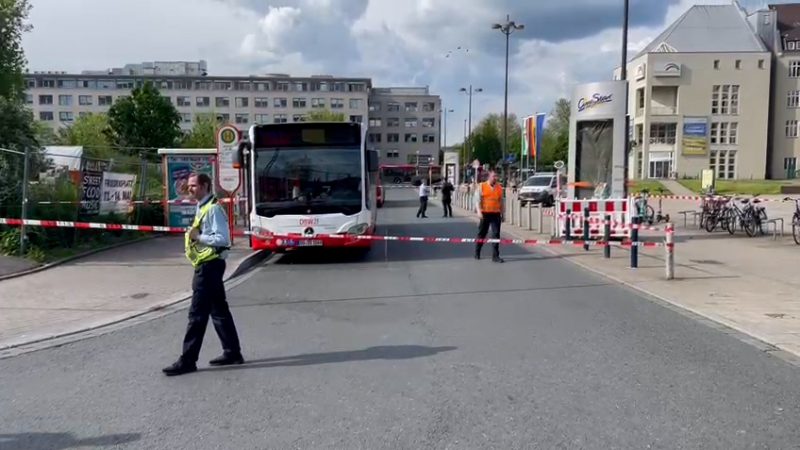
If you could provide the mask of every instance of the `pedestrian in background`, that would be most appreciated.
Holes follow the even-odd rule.
[[[178,361],[162,370],[167,376],[174,376],[197,371],[196,364],[210,315],[217,334],[222,344],[223,352],[221,356],[210,361],[210,365],[219,366],[244,363],[237,332],[227,301],[223,279],[226,266],[225,259],[231,244],[229,229],[226,213],[212,193],[212,181],[207,174],[193,174],[189,177],[188,188],[192,198],[198,202],[196,213],[192,226],[185,234],[185,255],[194,268],[192,284],[192,299],[188,314],[188,324],[183,343],[183,351]]]
[[[477,238],[481,240],[486,238],[490,226],[492,231],[492,239],[500,239],[500,228],[504,213],[503,190],[502,186],[497,181],[497,173],[493,170],[488,173],[487,181],[481,183],[477,186],[475,196],[475,209],[480,219],[479,225],[479,229]],[[499,255],[499,244],[493,242],[492,246],[493,252],[492,261],[499,263],[505,262]],[[480,259],[480,255],[483,244],[479,240],[476,244],[474,259]]]
[[[419,198],[420,204],[419,209],[417,213],[417,218],[427,218],[426,213],[428,200],[430,193],[430,188],[427,184],[427,180],[422,178],[419,190]]]
[[[442,202],[444,210],[443,217],[452,217],[452,194],[454,191],[454,187],[449,180],[445,180],[442,187]]]

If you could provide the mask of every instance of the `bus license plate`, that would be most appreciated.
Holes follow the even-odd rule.
[[[298,243],[298,247],[303,247],[322,246],[323,244],[322,240],[310,239],[306,239],[308,240],[299,240]]]

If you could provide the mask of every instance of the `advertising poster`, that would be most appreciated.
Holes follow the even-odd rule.
[[[136,180],[136,175],[110,172],[103,172],[102,180],[100,210],[100,214],[104,214],[113,213],[121,215],[127,214],[132,206],[133,192]]]
[[[682,155],[693,155],[702,156],[707,154],[708,148],[708,117],[684,117],[682,145]]]
[[[166,159],[167,163],[166,171],[168,195],[168,199],[172,202],[191,199],[188,189],[188,178],[193,173],[204,173],[208,175],[214,180],[213,157],[197,155],[168,155]],[[186,227],[191,226],[196,210],[196,205],[192,204],[169,203],[168,208],[169,226]]]
[[[103,173],[108,167],[108,161],[96,160],[83,159],[81,166],[81,207],[80,214],[86,216],[93,216],[100,213],[100,209],[102,182]]]

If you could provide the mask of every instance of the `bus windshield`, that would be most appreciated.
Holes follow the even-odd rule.
[[[255,204],[256,214],[266,217],[272,217],[276,215],[311,214],[329,214],[340,213],[346,215],[357,214],[362,208],[361,156],[359,147],[321,147],[255,148]]]

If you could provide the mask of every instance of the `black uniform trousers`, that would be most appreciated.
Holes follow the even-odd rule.
[[[492,231],[491,238],[496,239],[500,239],[501,213],[482,213],[483,216],[479,224],[478,239],[485,239],[489,230],[490,226]],[[499,244],[493,242],[492,247],[492,252],[493,258],[499,258]],[[483,243],[477,242],[475,251],[476,255],[480,255],[481,250]]]
[[[449,196],[444,196],[442,197],[442,201],[444,212],[444,217],[451,217],[453,216],[452,209],[452,198]]]
[[[426,196],[420,196],[419,198],[420,202],[420,206],[419,209],[417,213],[417,217],[425,217],[427,208],[428,201],[428,197]]]
[[[198,358],[210,315],[217,334],[222,344],[225,354],[239,355],[241,351],[237,331],[227,302],[223,278],[226,266],[225,260],[218,258],[202,264],[195,269],[192,284],[193,293],[188,315],[188,324],[183,344],[182,361],[195,364]]]

